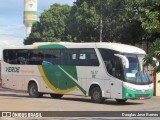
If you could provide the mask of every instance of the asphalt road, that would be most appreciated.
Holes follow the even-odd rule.
[[[78,116],[85,116],[89,117],[96,116],[96,114],[99,118],[101,115],[104,116],[109,116],[107,115],[114,117],[121,115],[122,113],[127,114],[132,114],[132,112],[143,111],[160,111],[160,97],[155,97],[155,95],[152,99],[144,100],[129,100],[125,103],[123,104],[119,104],[113,99],[108,99],[102,104],[97,104],[93,103],[90,101],[90,97],[75,96],[69,95],[65,95],[63,98],[59,99],[53,99],[48,95],[44,95],[44,97],[42,98],[30,98],[28,94],[29,93],[23,93],[12,91],[6,89],[0,88],[0,111],[22,111],[20,112],[27,111],[53,111],[62,111],[58,113],[55,112],[54,115],[59,117],[58,114],[64,114],[64,118],[66,116],[65,115],[69,114],[74,117],[78,114],[80,115]],[[53,113],[51,112],[52,113],[47,112],[47,114],[53,115]],[[75,111],[83,111],[81,112],[73,112]],[[93,112],[89,112],[91,111],[97,111]],[[66,112],[66,111],[70,111],[71,112]],[[157,113],[160,115],[160,112]],[[97,112],[98,111],[100,111],[102,112]],[[129,113],[126,112],[128,111]]]

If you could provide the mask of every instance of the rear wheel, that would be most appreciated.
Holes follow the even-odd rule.
[[[31,83],[29,86],[28,93],[29,91],[29,96],[34,98],[38,98],[43,96],[43,94],[38,92],[38,88],[36,83]]]
[[[126,99],[117,99],[115,100],[119,103],[124,103],[128,100]]]
[[[102,92],[100,88],[98,87],[94,87],[91,91],[91,98],[92,102],[97,103],[103,103],[105,99],[102,97]]]
[[[62,98],[63,94],[50,94],[51,97],[57,99]]]

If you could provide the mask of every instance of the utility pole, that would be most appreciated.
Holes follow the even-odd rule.
[[[100,0],[100,42],[102,42],[102,37],[103,27],[102,14],[102,0]]]

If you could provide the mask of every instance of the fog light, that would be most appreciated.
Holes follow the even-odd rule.
[[[127,98],[128,97],[131,97],[132,95],[128,93],[126,93]]]

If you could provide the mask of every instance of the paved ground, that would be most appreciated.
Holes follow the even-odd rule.
[[[108,100],[105,101],[104,104],[99,104],[91,103],[90,98],[91,97],[74,96],[70,95],[66,95],[61,99],[53,99],[48,95],[46,95],[42,98],[30,98],[27,93],[19,93],[12,91],[0,88],[0,111],[22,111],[20,110],[27,111],[52,111],[129,111],[146,110],[150,110],[159,109],[160,107],[160,97],[153,97],[152,99],[144,100],[128,100],[127,103],[123,104],[118,104],[114,99]]]
[[[160,97],[155,97],[155,95],[152,99],[144,100],[128,100],[127,103],[123,104],[118,104],[114,99],[108,100],[106,100],[103,104],[99,104],[91,103],[90,98],[91,97],[74,96],[70,95],[66,95],[61,99],[53,99],[48,95],[46,95],[42,98],[30,98],[27,93],[22,93],[8,90],[1,88],[0,89],[0,111],[82,111],[80,114],[82,114],[82,117],[85,114],[90,114],[90,116],[97,114],[96,112],[95,113],[83,112],[86,111],[108,111],[107,112],[99,114],[108,114],[117,113],[113,115],[120,114],[116,111],[160,111]]]

